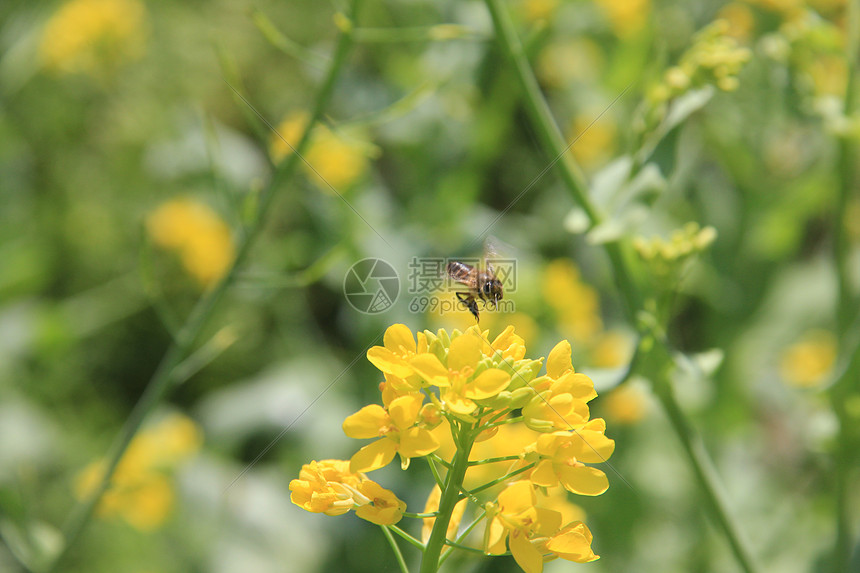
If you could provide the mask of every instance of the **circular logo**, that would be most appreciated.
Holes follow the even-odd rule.
[[[399,277],[395,269],[388,263],[382,259],[366,258],[352,265],[347,272],[344,279],[344,294],[350,305],[361,313],[370,314],[377,314],[385,311],[393,305],[399,294],[400,284]]]

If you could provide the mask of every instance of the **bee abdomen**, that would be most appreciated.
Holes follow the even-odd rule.
[[[464,282],[468,280],[474,268],[464,263],[452,261],[446,265],[446,271],[451,278],[460,282]]]

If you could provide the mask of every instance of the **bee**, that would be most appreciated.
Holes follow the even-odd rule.
[[[482,300],[485,306],[489,304],[496,308],[499,300],[503,299],[503,286],[501,281],[497,278],[492,264],[487,260],[489,255],[485,255],[485,269],[479,269],[463,262],[451,261],[446,266],[447,275],[456,282],[466,286],[468,290],[455,292],[458,299],[474,316],[479,323],[478,299]]]

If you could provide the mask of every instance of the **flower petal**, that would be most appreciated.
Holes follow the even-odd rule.
[[[483,344],[482,338],[477,334],[464,333],[452,341],[449,350],[447,361],[448,370],[456,372],[469,368],[474,369],[481,357],[481,348]]]
[[[397,323],[390,326],[385,332],[383,341],[386,348],[401,356],[416,352],[416,342],[411,331],[406,325]]]
[[[402,431],[413,426],[417,419],[424,397],[422,394],[402,396],[393,400],[389,406],[388,412],[396,427]]]
[[[547,375],[553,378],[557,378],[569,371],[573,370],[571,359],[571,344],[566,340],[561,340],[550,352],[547,359]]]
[[[553,467],[552,460],[545,460],[538,461],[538,463],[529,476],[529,479],[536,485],[546,487],[552,487],[558,484],[558,478]]]
[[[472,381],[467,384],[463,393],[465,397],[476,400],[490,398],[497,395],[506,388],[510,383],[510,374],[500,369],[490,369],[483,372]]]
[[[413,427],[401,433],[399,453],[403,457],[410,458],[424,456],[434,452],[439,447],[439,443],[430,431],[425,428]]]
[[[560,482],[570,492],[581,495],[595,496],[604,493],[609,487],[608,480],[604,472],[592,467],[578,464],[572,466],[564,464],[553,464]]]
[[[376,404],[372,404],[364,407],[357,412],[347,417],[342,424],[343,431],[349,437],[359,439],[378,438],[382,433],[382,429],[389,424],[390,420],[388,413],[380,406]]]
[[[567,560],[582,563],[593,561],[599,558],[591,549],[592,535],[586,525],[581,522],[574,522],[565,527],[549,540],[546,545],[547,549]]]
[[[378,346],[374,346],[368,350],[367,357],[370,362],[382,372],[403,378],[413,375],[412,369],[404,362],[403,358],[386,348]]]
[[[392,461],[397,451],[398,445],[393,440],[386,438],[382,438],[363,447],[353,455],[350,461],[350,471],[354,473],[359,472],[369,472],[383,467]]]
[[[543,559],[542,555],[534,545],[530,542],[525,533],[521,531],[511,533],[509,540],[509,545],[512,555],[519,566],[527,573],[541,573],[543,569]]]
[[[414,357],[409,361],[412,371],[417,374],[429,384],[441,387],[446,387],[450,385],[448,374],[448,370],[439,360],[434,354],[426,353]]]

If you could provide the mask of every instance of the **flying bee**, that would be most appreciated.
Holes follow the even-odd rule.
[[[463,262],[451,261],[446,266],[446,272],[450,278],[467,287],[468,291],[456,291],[455,293],[459,301],[463,303],[479,322],[478,299],[482,300],[485,306],[489,304],[496,308],[499,300],[503,299],[503,288],[502,283],[496,276],[493,266],[489,261],[488,254],[485,258],[485,269],[479,269]]]

